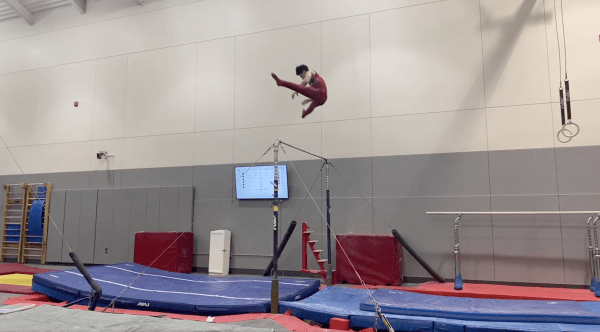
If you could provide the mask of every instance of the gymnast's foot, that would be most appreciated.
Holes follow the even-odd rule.
[[[281,81],[277,76],[276,74],[272,73],[271,75],[276,82],[277,84],[277,86],[280,86],[281,85]]]
[[[308,111],[304,110],[302,112],[302,118],[304,118],[309,114],[312,112],[306,112]]]

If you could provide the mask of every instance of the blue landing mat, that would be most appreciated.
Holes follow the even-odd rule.
[[[498,322],[472,321],[446,319],[440,318],[386,314],[385,316],[396,331],[425,332],[531,332],[535,331],[554,332],[596,332],[600,331],[600,325],[572,324],[546,323],[532,323]],[[372,312],[362,311],[362,315],[350,315],[350,325],[354,328],[365,328],[374,327],[374,318]],[[379,319],[377,326],[379,330],[387,330]]]
[[[600,324],[600,314],[590,310],[579,302],[567,301],[508,300],[452,297],[448,297],[384,289],[379,289],[372,293],[384,313],[413,316],[423,316],[464,320],[479,321],[528,322],[590,324]],[[360,303],[360,310],[374,311],[374,305],[369,299]]]
[[[350,315],[361,313],[359,306],[361,302],[368,298],[368,294],[363,290],[354,289],[352,288],[326,287],[317,293],[301,301],[295,302],[281,302],[279,309],[280,313],[285,313],[288,309],[293,315],[302,319],[309,319],[316,322],[328,325],[331,318],[340,318],[349,319]]]
[[[280,307],[280,312],[290,311],[296,316],[302,319],[308,319],[328,325],[330,319],[335,317],[349,319],[352,328],[368,328],[374,326],[374,312],[360,310],[360,302],[370,300],[365,290],[339,287],[328,287],[306,299],[296,302],[281,302]],[[396,331],[427,332],[483,332],[526,331],[587,332],[600,331],[600,326],[596,325],[570,324],[546,323],[526,323],[471,321],[419,316],[414,316],[387,314],[385,315]],[[594,302],[580,302],[588,309],[600,313],[600,303]],[[386,330],[379,319],[378,321],[378,329]]]
[[[203,315],[216,315],[270,312],[271,277],[212,277],[201,275],[193,275],[169,272],[150,267],[131,287],[122,294],[116,302],[116,307],[132,309],[158,310],[167,312],[184,313]],[[32,289],[37,292],[44,294],[62,301],[71,301],[88,296],[91,288],[77,269],[40,274],[34,275]],[[147,267],[132,263],[124,263],[112,265],[89,267],[88,272],[104,290],[99,305],[106,306]],[[317,292],[321,281],[313,279],[298,279],[280,278],[279,283],[280,297],[281,301],[295,301],[303,299]]]

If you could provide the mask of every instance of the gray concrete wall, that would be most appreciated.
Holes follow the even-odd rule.
[[[368,233],[388,234],[394,227],[431,266],[447,278],[453,278],[453,217],[425,216],[426,211],[596,210],[600,208],[600,176],[596,170],[600,160],[600,146],[458,153],[338,159],[333,159],[330,180],[332,199],[332,228],[335,233]],[[72,239],[71,245],[80,246],[85,235],[98,242],[114,231],[117,215],[105,212],[111,209],[109,196],[116,195],[117,188],[135,187],[140,189],[126,189],[122,196],[132,199],[114,200],[114,211],[124,207],[139,210],[134,219],[123,217],[133,225],[144,211],[150,223],[158,223],[159,230],[165,210],[159,208],[171,206],[174,214],[187,213],[188,209],[169,201],[168,189],[149,187],[194,185],[193,229],[195,236],[195,267],[207,267],[210,230],[229,229],[232,233],[232,268],[259,270],[267,266],[272,253],[271,202],[267,200],[243,201],[235,199],[233,164],[189,167],[128,170],[124,171],[39,174],[27,176],[32,181],[52,181],[54,189],[52,211],[59,222],[69,223],[69,209],[54,207],[65,202],[64,190],[80,189],[81,207],[89,189],[112,187],[114,182],[114,194],[109,188],[97,191],[98,207],[95,234],[89,226],[80,223],[79,237]],[[586,216],[544,216],[492,217],[464,217],[460,228],[463,275],[464,279],[506,282],[567,284],[587,284],[590,275],[587,259]],[[302,204],[307,192],[292,167],[288,166],[290,198],[281,204],[281,237],[291,221],[307,222],[322,245],[326,242],[326,226],[310,196]],[[293,162],[307,186],[315,182],[311,194],[324,215],[325,179],[319,175],[320,161],[311,160]],[[280,269],[298,271],[301,266],[301,240],[299,226],[281,257]],[[404,275],[410,277],[429,277],[413,258],[404,254]],[[6,176],[0,178],[2,182],[20,181],[22,177]],[[146,205],[135,201],[137,191],[145,198]],[[124,234],[122,251],[129,250],[128,239]],[[50,242],[51,253],[59,250],[56,244]],[[94,261],[106,263],[115,261],[98,259],[97,252]],[[311,268],[317,267],[310,256]],[[123,252],[123,260],[132,256]],[[103,229],[112,225],[111,233]],[[173,223],[173,230],[182,228]]]

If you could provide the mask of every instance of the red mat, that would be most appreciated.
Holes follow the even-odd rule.
[[[14,274],[16,273],[34,275],[34,274],[50,272],[56,272],[57,270],[48,269],[44,269],[26,266],[26,265],[15,263],[7,263],[5,264],[0,264],[0,275]]]
[[[395,237],[386,235],[366,234],[340,234],[336,236],[337,242],[335,284],[345,284],[360,285],[361,281],[357,276],[358,272],[364,282],[371,285],[384,285],[397,286],[402,284],[402,249]]]
[[[375,289],[380,288],[395,289],[399,290],[425,294],[446,296],[475,298],[498,299],[540,300],[577,301],[600,301],[589,289],[546,288],[542,287],[513,286],[482,284],[463,284],[463,290],[454,290],[454,282],[441,283],[433,282],[428,282],[415,287],[371,286],[367,288]],[[353,286],[353,288],[364,288],[361,286]]]
[[[225,316],[213,317],[212,320],[215,323],[231,323],[243,321],[263,319],[271,319],[282,325],[285,329],[296,332],[332,332],[340,330],[333,330],[325,329],[315,326],[311,326],[298,318],[287,314],[280,315],[261,313],[263,314],[245,314]],[[123,309],[108,309],[107,312],[121,314],[141,315],[145,316],[160,317],[206,322],[208,318],[207,316],[189,315],[158,312]],[[37,294],[6,299],[1,303],[5,305],[24,304],[34,304],[37,306],[43,305],[64,306],[67,302],[56,303],[51,301],[47,296],[41,294]],[[74,305],[70,309],[87,310],[88,306]],[[95,311],[103,311],[105,308],[98,307]]]

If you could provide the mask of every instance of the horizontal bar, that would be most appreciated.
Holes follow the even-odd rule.
[[[283,144],[284,145],[288,146],[297,150],[313,156],[323,160],[326,162],[328,162],[328,160],[327,159],[323,157],[309,152],[294,146],[284,142],[280,140],[279,143]],[[285,154],[285,151],[284,152]]]
[[[468,215],[596,215],[600,214],[600,211],[507,211],[505,212],[426,212],[427,215],[461,215],[465,216]]]

